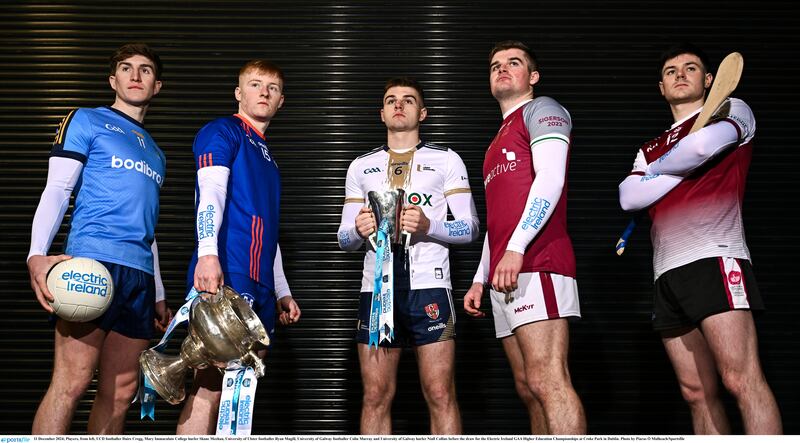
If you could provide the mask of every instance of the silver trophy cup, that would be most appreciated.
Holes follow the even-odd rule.
[[[407,249],[410,243],[410,233],[401,230],[401,220],[405,197],[405,192],[402,188],[383,191],[368,191],[368,200],[376,219],[376,229],[380,227],[383,220],[387,221],[389,230],[388,234],[391,244],[401,244]],[[377,230],[368,237],[373,247],[377,251]]]
[[[223,371],[230,363],[252,367],[257,377],[264,376],[264,364],[254,351],[269,346],[269,337],[261,321],[246,301],[236,291],[224,285],[218,292],[208,300],[199,300],[192,305],[189,321],[189,333],[182,343],[179,356],[172,356],[150,349],[143,352],[139,359],[140,367],[144,375],[159,395],[171,404],[178,404],[185,399],[185,375],[189,368],[201,369],[209,367],[216,367]]]

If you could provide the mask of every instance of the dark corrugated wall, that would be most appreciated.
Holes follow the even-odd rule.
[[[798,336],[793,315],[800,310],[796,293],[794,256],[800,243],[788,212],[797,205],[797,153],[789,148],[798,93],[789,61],[797,52],[798,19],[787,2],[718,2],[682,4],[625,1],[503,2],[237,2],[187,1],[163,2],[19,1],[0,5],[0,227],[0,283],[5,290],[0,302],[0,427],[3,433],[27,433],[50,374],[53,334],[31,292],[25,267],[31,220],[45,180],[49,146],[59,119],[72,107],[109,105],[114,98],[107,84],[107,57],[121,42],[144,40],[160,51],[165,64],[164,87],[148,114],[146,126],[169,157],[157,235],[169,301],[175,309],[182,299],[186,263],[192,251],[193,135],[207,120],[236,111],[233,93],[238,67],[250,58],[269,57],[286,69],[286,104],[269,129],[270,142],[283,174],[281,243],[291,287],[304,312],[300,325],[279,329],[267,376],[259,382],[254,434],[358,433],[361,387],[353,337],[362,254],[338,251],[336,240],[346,169],[351,159],[382,143],[386,132],[377,115],[384,79],[395,74],[415,75],[425,85],[430,117],[423,126],[424,139],[455,148],[465,160],[481,215],[484,203],[481,175],[483,152],[500,122],[500,111],[488,92],[487,53],[497,39],[516,38],[529,42],[541,58],[542,79],[535,93],[555,97],[572,113],[575,129],[570,171],[569,224],[577,255],[583,320],[572,325],[571,366],[574,384],[585,405],[591,434],[691,433],[690,417],[657,336],[650,329],[651,282],[650,249],[645,226],[637,231],[624,257],[615,257],[613,246],[628,217],[617,207],[616,186],[628,171],[638,146],[671,124],[671,117],[656,88],[655,61],[665,45],[685,39],[705,47],[715,61],[734,49],[745,55],[745,74],[736,95],[750,103],[759,125],[745,205],[748,240],[769,313],[757,320],[764,367],[782,410],[787,433],[798,433]],[[490,320],[471,320],[458,307],[457,386],[466,433],[527,434],[529,426]],[[396,433],[428,433],[427,411],[420,392],[412,352],[404,356],[393,414]],[[460,306],[480,254],[479,243],[452,249],[456,306]],[[133,407],[126,431],[133,433],[173,433],[179,409],[159,402],[156,423],[140,422]],[[93,392],[88,393],[75,416],[73,433],[84,433]],[[736,432],[742,430],[730,397],[725,398]],[[51,251],[57,251],[63,240],[63,228]]]

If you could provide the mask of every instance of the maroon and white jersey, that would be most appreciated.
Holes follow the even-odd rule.
[[[490,254],[489,281],[494,274],[495,268],[505,252],[511,237],[526,210],[532,213],[532,222],[536,223],[537,210],[526,208],[528,195],[535,176],[532,159],[532,146],[545,140],[558,139],[569,145],[572,124],[569,114],[559,103],[548,97],[537,97],[507,114],[497,134],[487,150],[483,167],[484,184],[486,192],[487,222]],[[575,278],[576,268],[572,244],[567,232],[566,216],[567,208],[566,201],[567,187],[565,174],[563,190],[552,214],[525,251],[521,272],[551,272]]]
[[[750,255],[746,244],[742,216],[742,201],[753,149],[752,140],[755,130],[755,120],[751,110],[742,100],[731,98],[715,118],[734,125],[738,134],[738,144],[727,149],[694,170],[671,191],[648,210],[652,221],[651,238],[654,251],[654,279],[669,270],[708,257],[731,257],[750,260]],[[672,149],[680,140],[687,136],[700,111],[677,123],[658,137],[643,145],[638,155],[650,164]],[[643,174],[634,170],[632,174]]]

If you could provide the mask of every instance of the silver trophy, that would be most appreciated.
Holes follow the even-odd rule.
[[[224,286],[208,300],[199,300],[192,305],[189,321],[189,333],[182,343],[179,356],[172,356],[150,349],[143,352],[139,359],[140,367],[144,375],[159,395],[171,404],[178,404],[185,399],[185,375],[189,368],[201,369],[209,367],[217,367],[222,371],[231,364],[253,367],[256,377],[264,376],[265,366],[255,351],[266,348],[270,341],[266,330],[258,317],[247,302],[235,291],[228,286]]]
[[[376,218],[376,228],[380,227],[383,220],[387,220],[389,230],[388,234],[391,244],[402,244],[406,250],[409,247],[411,234],[401,229],[401,219],[404,206],[405,196],[405,192],[402,188],[383,191],[368,191],[368,197],[369,203]],[[368,237],[372,245],[377,251],[377,229]]]

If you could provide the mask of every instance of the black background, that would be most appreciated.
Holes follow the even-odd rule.
[[[0,9],[0,263],[0,430],[26,435],[51,372],[53,334],[30,289],[25,265],[31,220],[45,181],[50,143],[59,120],[72,108],[109,105],[114,99],[107,82],[107,56],[124,41],[146,41],[159,51],[165,64],[164,87],[151,106],[145,125],[167,155],[168,167],[157,234],[168,299],[175,309],[182,299],[186,265],[193,246],[193,135],[206,121],[237,111],[233,95],[238,69],[248,59],[268,57],[284,68],[287,77],[285,106],[268,130],[269,142],[283,174],[281,242],[289,282],[304,314],[299,325],[278,330],[266,377],[260,380],[253,434],[358,433],[361,388],[353,335],[363,254],[339,251],[336,242],[346,169],[352,159],[386,140],[378,113],[383,83],[390,76],[407,73],[424,84],[430,116],[422,128],[424,139],[454,148],[466,162],[481,220],[485,222],[481,169],[483,154],[502,118],[489,92],[487,58],[494,41],[511,38],[527,41],[540,56],[542,78],[534,92],[556,98],[570,111],[575,126],[569,177],[569,229],[575,245],[583,320],[572,325],[570,362],[574,384],[585,405],[590,434],[691,434],[690,416],[659,340],[650,327],[652,272],[647,226],[638,228],[624,257],[614,255],[614,243],[629,218],[618,207],[616,186],[629,170],[638,146],[671,125],[671,114],[657,91],[657,56],[666,46],[686,39],[706,48],[715,64],[731,50],[745,55],[744,75],[735,96],[745,99],[755,112],[758,128],[743,213],[755,269],[769,312],[757,320],[763,367],[781,408],[787,433],[798,433],[798,390],[796,258],[799,243],[792,212],[796,206],[798,152],[791,149],[798,97],[796,64],[798,19],[789,2],[649,2],[645,1],[407,2],[171,1],[107,2],[103,1],[4,2]],[[521,434],[529,432],[526,412],[515,394],[512,378],[490,319],[474,320],[458,309],[457,388],[466,434]],[[428,433],[427,411],[419,389],[413,353],[404,354],[392,421],[395,433]],[[480,242],[451,249],[454,291],[459,308],[479,258]],[[126,432],[173,434],[179,408],[158,402],[155,423],[138,421],[138,408],[131,408]],[[81,402],[71,432],[84,433],[94,386]],[[735,432],[743,431],[734,402],[724,396]],[[50,251],[60,251],[65,225]]]

